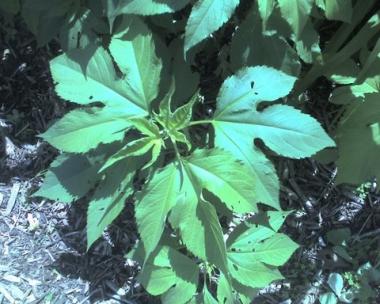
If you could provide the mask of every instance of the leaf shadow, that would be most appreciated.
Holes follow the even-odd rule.
[[[135,264],[131,265],[126,263],[125,254],[130,250],[137,239],[137,231],[134,222],[134,216],[133,205],[127,203],[124,211],[107,230],[103,237],[94,244],[89,251],[86,251],[86,213],[88,205],[85,201],[79,201],[69,207],[68,214],[68,223],[56,227],[61,239],[69,249],[61,253],[54,263],[50,266],[63,275],[72,278],[87,281],[89,288],[87,292],[88,302],[93,303],[98,301],[117,300],[121,303],[158,303],[155,299],[148,295],[143,289],[135,280],[138,270]],[[124,294],[120,295],[120,290],[124,290]]]

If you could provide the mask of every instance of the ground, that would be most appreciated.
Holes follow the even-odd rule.
[[[48,60],[59,53],[59,48],[54,42],[46,47],[37,47],[35,40],[20,24],[10,24],[3,20],[0,29],[0,123],[3,127],[0,136],[0,303],[160,303],[157,299],[150,298],[136,281],[137,266],[128,264],[123,256],[137,238],[132,207],[128,205],[124,212],[88,253],[85,247],[85,212],[87,207],[84,201],[69,205],[43,200],[31,196],[41,182],[41,176],[57,152],[37,137],[56,119],[62,116],[69,108],[54,93],[53,84],[49,74]],[[294,161],[272,156],[282,182],[281,199],[284,209],[295,210],[288,218],[282,230],[302,246],[281,270],[286,279],[263,290],[256,303],[317,303],[318,295],[327,290],[326,280],[331,272],[355,272],[360,265],[370,261],[373,265],[379,262],[378,250],[380,239],[380,197],[373,182],[358,190],[351,187],[334,185],[336,170],[333,164],[324,165],[313,159]],[[329,93],[329,84],[321,79],[311,91],[306,107],[327,129],[331,128],[338,109],[327,105],[323,101]],[[349,240],[348,253],[354,258],[355,264],[341,257],[343,253],[337,254],[336,247],[327,237],[329,230],[349,228],[353,237]],[[375,295],[367,303],[380,303],[379,292],[374,288]],[[213,61],[205,60],[211,67]]]

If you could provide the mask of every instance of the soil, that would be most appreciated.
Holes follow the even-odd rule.
[[[49,59],[59,54],[59,46],[54,42],[44,47],[38,47],[32,35],[20,24],[2,20],[0,26],[0,160],[0,303],[159,303],[158,299],[150,297],[136,281],[138,266],[126,262],[124,255],[137,238],[132,207],[128,205],[122,215],[113,223],[90,251],[86,252],[84,240],[86,233],[85,221],[87,205],[83,200],[68,206],[30,196],[39,186],[44,171],[57,154],[55,150],[44,143],[37,137],[68,110],[69,106],[55,95],[48,64]],[[336,169],[333,164],[323,165],[312,159],[302,160],[289,160],[272,156],[282,182],[281,199],[284,209],[295,210],[287,219],[282,230],[302,247],[281,270],[286,279],[261,291],[255,303],[317,303],[318,295],[326,291],[326,281],[330,272],[355,271],[359,265],[369,261],[375,264],[379,261],[378,252],[380,245],[380,196],[376,189],[376,184],[372,183],[364,195],[347,186],[336,186],[334,180]],[[325,102],[331,85],[322,78],[309,93],[309,98],[304,109],[321,121],[328,130],[334,127],[339,109]],[[338,256],[325,236],[329,230],[347,227],[354,236],[350,253],[358,262],[354,265]],[[212,68],[202,79],[216,79],[212,74]],[[380,304],[380,297],[368,301]],[[216,61],[206,60],[211,65]]]

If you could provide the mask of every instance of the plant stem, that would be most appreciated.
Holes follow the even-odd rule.
[[[197,121],[191,121],[189,124],[189,126],[192,126],[202,124],[207,124],[212,123],[212,120],[199,120]]]

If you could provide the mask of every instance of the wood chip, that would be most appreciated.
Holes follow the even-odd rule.
[[[6,216],[9,215],[12,211],[16,202],[17,196],[20,189],[20,183],[16,182],[17,183],[14,183],[11,190],[11,194],[8,201],[7,206],[5,213]]]
[[[16,283],[20,283],[21,281],[21,279],[20,278],[10,274],[4,274],[3,279],[10,282]]]
[[[15,304],[16,302],[15,300],[7,289],[1,284],[0,285],[0,292],[10,303]]]
[[[4,196],[1,192],[0,194],[0,206],[1,206],[4,199]]]

